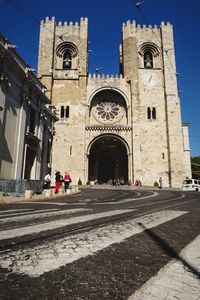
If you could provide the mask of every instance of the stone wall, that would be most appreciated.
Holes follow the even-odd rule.
[[[25,193],[25,190],[33,190],[33,192],[37,194],[42,193],[44,181],[42,180],[24,180],[20,179],[18,180],[0,180],[0,191],[7,193],[13,193],[17,195],[19,194],[20,195]]]

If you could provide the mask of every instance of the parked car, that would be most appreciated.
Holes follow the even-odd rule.
[[[185,191],[200,191],[200,181],[196,179],[185,179],[183,182],[182,186],[182,190]]]

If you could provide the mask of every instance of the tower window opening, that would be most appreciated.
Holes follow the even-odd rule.
[[[64,110],[65,112],[64,106],[61,106],[60,117],[63,118],[64,118]]]
[[[67,52],[64,52],[63,59],[63,69],[71,69],[72,65],[72,57],[70,52],[69,51],[65,51]]]
[[[76,45],[70,42],[64,42],[60,44],[59,44],[57,48],[56,49],[56,68],[60,70],[66,70],[77,69],[78,65],[78,49]]]
[[[61,118],[69,118],[69,106],[64,107],[66,106],[61,106],[60,115]]]
[[[154,106],[152,109],[152,119],[156,119],[156,108]]]
[[[69,106],[66,106],[65,115],[66,118],[69,118]]]
[[[151,119],[151,108],[149,106],[147,109],[147,118],[150,119]]]
[[[144,67],[147,68],[153,68],[153,56],[151,52],[150,51],[146,51],[144,54]]]
[[[156,117],[156,108],[154,107],[150,108],[152,107],[148,107],[147,110],[147,118],[150,120],[154,119],[155,121]]]

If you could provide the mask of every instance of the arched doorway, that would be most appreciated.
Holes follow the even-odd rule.
[[[114,135],[104,135],[93,142],[93,143],[90,149],[89,156],[89,180],[92,181],[97,179],[99,183],[107,183],[111,178],[112,180],[123,179],[126,183],[128,180],[128,162],[127,149],[124,143],[121,139]]]

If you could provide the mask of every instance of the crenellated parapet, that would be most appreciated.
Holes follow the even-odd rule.
[[[95,74],[89,74],[88,77],[88,82],[87,87],[89,92],[90,91],[92,93],[100,88],[108,88],[112,87],[113,89],[117,88],[115,89],[123,90],[125,94],[128,94],[130,88],[126,80],[123,76],[122,74],[98,74],[93,73]]]
[[[102,80],[107,79],[113,79],[111,80],[116,79],[118,80],[119,79],[124,79],[122,74],[100,74],[92,73],[94,74],[89,73],[88,78],[91,79],[100,79],[100,80],[104,79]]]
[[[77,22],[73,23],[72,21],[68,22],[64,21],[65,22],[59,21],[56,24],[59,26],[79,26],[79,23]],[[46,20],[41,20],[41,23],[42,25],[51,23],[52,22],[56,22],[55,17],[49,18],[48,16],[44,19]],[[85,26],[89,25],[88,24],[88,19],[87,17],[83,18],[85,17],[81,17],[80,22],[80,27]]]
[[[56,22],[55,17],[49,18],[50,17],[46,17],[44,21],[43,19],[41,22],[41,26],[47,29],[48,32],[51,26],[52,30],[55,25],[55,31],[56,35],[66,34],[68,36],[72,36],[81,35],[82,37],[86,36],[87,38],[88,19],[87,17],[83,18],[83,16],[80,20],[80,24],[79,22],[75,22],[69,21],[71,22],[63,21],[65,22],[60,21]]]
[[[160,30],[160,28],[164,27],[171,28],[172,26],[170,22],[161,22],[161,24],[160,26],[156,25],[150,25],[142,24],[144,25],[136,24],[136,21],[133,20],[133,21],[128,20],[126,23],[123,23],[122,30],[123,34],[123,38],[127,38],[133,36],[135,36],[137,33],[142,32],[140,33],[144,32],[144,33],[156,31]]]

